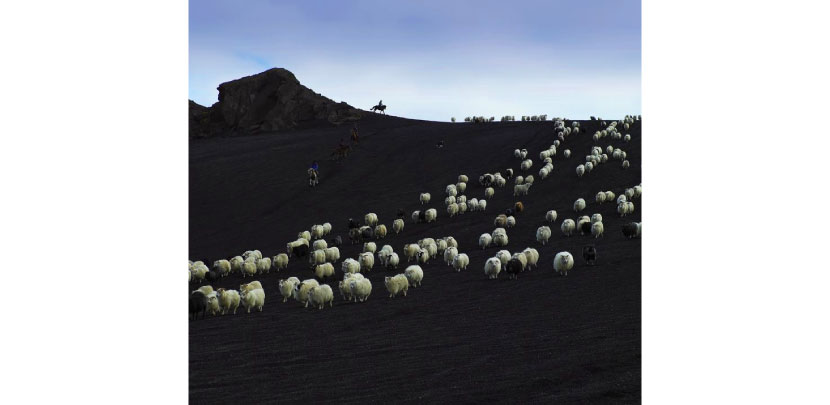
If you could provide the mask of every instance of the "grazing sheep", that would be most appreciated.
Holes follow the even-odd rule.
[[[516,221],[515,217],[511,215],[507,217],[506,226],[507,228],[511,228],[515,226],[516,225]]]
[[[448,213],[450,217],[454,217],[457,213],[458,215],[459,208],[458,204],[454,203],[452,203],[447,206],[447,213]]]
[[[551,231],[550,227],[546,226],[542,226],[537,229],[536,236],[536,240],[543,245],[546,245],[551,235]]]
[[[328,262],[335,262],[340,259],[340,252],[339,248],[335,247],[330,247],[332,248],[328,248],[324,249],[325,256],[325,260]]]
[[[570,158],[571,154],[571,153],[570,149],[565,149],[563,152],[563,156],[566,158]]]
[[[500,259],[496,257],[488,258],[485,263],[484,270],[485,275],[490,279],[494,279],[498,278],[498,274],[501,272],[502,263]]]
[[[460,182],[456,184],[456,189],[457,189],[459,193],[463,193],[467,190],[466,189],[467,184],[464,182]]]
[[[365,226],[369,226],[372,227],[377,225],[378,221],[378,216],[374,213],[369,213],[364,216],[364,222]]]
[[[226,290],[223,288],[219,288],[217,291],[217,296],[219,305],[221,309],[221,314],[224,315],[231,311],[235,314],[237,309],[240,304],[240,296],[238,291],[234,290]]]
[[[444,260],[448,266],[452,264],[453,261],[458,254],[458,249],[455,247],[449,246],[444,252]]]
[[[481,211],[486,211],[487,201],[484,199],[480,199],[478,202],[478,210]]]
[[[231,273],[234,273],[241,272],[242,268],[242,264],[244,263],[244,259],[240,256],[236,256],[232,258],[229,262],[231,266]]]
[[[421,205],[428,204],[430,201],[431,197],[430,193],[421,193],[419,199]]]
[[[426,223],[430,223],[436,221],[437,215],[437,210],[433,208],[426,210],[425,215],[425,221]]]
[[[556,221],[558,215],[556,210],[550,210],[548,211],[547,212],[545,218],[548,222],[552,223]]]
[[[564,219],[561,226],[561,231],[567,236],[571,236],[576,227],[576,226],[575,222],[571,219]]]
[[[493,197],[494,193],[494,189],[491,187],[487,187],[484,194],[485,198],[489,199],[489,198]]]
[[[457,182],[462,183],[460,182],[466,183],[469,181],[468,177],[469,176],[461,174],[463,175],[459,175],[457,179]]]
[[[365,242],[363,246],[363,251],[361,252],[368,252],[375,253],[377,248],[377,246],[375,242]]]
[[[320,264],[315,267],[314,273],[317,278],[321,280],[327,279],[333,276],[335,270],[333,264],[326,262],[327,263]]]
[[[287,244],[287,252],[286,252],[289,256],[293,255],[298,257],[302,257],[308,254],[309,248],[309,242],[302,238],[296,240]]]
[[[573,206],[574,211],[576,212],[580,212],[585,209],[586,205],[586,201],[582,198],[578,198],[575,202]]]
[[[591,222],[591,223],[602,222],[602,215],[598,213],[594,213],[596,214],[592,214],[590,218]]]
[[[526,159],[521,162],[520,168],[522,171],[526,171],[530,169],[532,166],[532,160],[530,159]]]
[[[514,180],[515,185],[520,185],[524,183],[524,177],[520,175],[518,176],[516,176]]]
[[[420,250],[420,246],[416,244],[406,244],[403,249],[404,254],[407,259],[407,263],[413,259],[417,259],[418,253]]]
[[[453,184],[449,184],[451,185],[447,185],[445,189],[445,193],[449,196],[454,196],[458,195],[458,191],[455,185]]]
[[[242,272],[243,278],[247,276],[253,276],[257,274],[257,264],[251,261],[247,261],[243,263]]]
[[[586,264],[590,265],[594,265],[596,260],[596,248],[592,245],[588,245],[590,246],[585,246],[582,251],[584,260],[586,261]]]
[[[352,279],[349,281],[348,288],[352,297],[355,301],[364,302],[368,299],[371,293],[372,289],[372,284],[370,280],[365,278],[359,279]]]
[[[602,222],[594,222],[591,226],[591,234],[596,238],[598,238],[603,235],[604,231],[604,227]]]
[[[408,290],[409,285],[409,281],[404,274],[399,274],[392,277],[385,277],[384,282],[385,286],[390,294],[389,297],[392,298],[402,292],[405,297]]]
[[[625,216],[630,214],[634,212],[634,204],[631,202],[620,202],[617,208],[617,212],[622,216]]]
[[[325,303],[329,303],[330,307],[334,306],[333,305],[333,301],[334,297],[333,292],[331,288],[328,284],[321,284],[323,285],[313,287],[309,289],[308,294],[308,300],[306,300],[305,308],[310,303],[315,306],[320,310],[324,308]]]
[[[327,242],[323,239],[318,239],[313,242],[312,247],[313,250],[323,250],[327,248],[328,246]]]
[[[578,177],[582,177],[584,175],[585,171],[585,166],[582,164],[581,164],[576,168],[576,172],[578,176]]]
[[[640,230],[641,228],[640,223],[635,222],[631,222],[623,225],[622,229],[624,236],[630,239],[640,236]]]
[[[553,268],[558,274],[567,276],[569,270],[573,269],[574,261],[573,257],[568,251],[564,251],[556,254],[553,263]]]
[[[363,275],[359,273],[345,273],[342,281],[338,282],[338,286],[341,296],[344,300],[351,301],[353,300],[353,294],[350,286],[350,282],[365,279]]]
[[[356,259],[348,258],[342,262],[341,269],[343,273],[359,273],[361,268],[360,264]]]
[[[358,261],[360,265],[360,271],[371,271],[374,265],[374,253],[370,252],[359,253]]]
[[[365,226],[361,226],[359,229],[359,236],[361,240],[369,240],[373,238],[374,236],[374,231],[372,227],[367,225]]]
[[[280,253],[272,258],[272,264],[276,271],[280,271],[288,268],[289,259],[288,255],[284,253]]]
[[[386,237],[387,233],[387,228],[384,224],[380,224],[376,226],[375,225],[374,233],[376,238],[378,239],[382,239]]]
[[[296,285],[300,283],[300,280],[296,277],[291,277],[285,280],[281,279],[279,281],[279,290],[283,298],[283,303],[287,302],[288,299],[292,297]]]
[[[607,194],[604,192],[601,191],[596,194],[595,201],[600,204],[606,201]]]
[[[331,240],[330,244],[334,247],[338,247],[342,245],[342,237],[339,235],[337,235]]]
[[[324,235],[327,235],[331,233],[332,227],[331,223],[327,222],[325,222],[322,226]]]
[[[420,286],[424,275],[423,271],[421,267],[417,265],[410,265],[405,269],[404,276],[408,279],[410,286],[415,287]]]
[[[302,304],[306,304],[308,300],[308,293],[311,288],[316,287],[320,285],[317,280],[313,279],[306,279],[296,285],[293,294],[293,298]]]
[[[402,219],[398,218],[393,221],[393,230],[395,234],[399,234],[404,228],[404,222]]]
[[[445,200],[445,205],[447,205],[447,206],[453,203],[456,203],[456,198],[453,196],[447,196]]]
[[[231,270],[231,265],[229,261],[224,259],[220,260],[214,261],[213,266],[213,271],[215,271],[223,277],[229,274]]]
[[[464,253],[460,253],[454,258],[453,263],[453,267],[458,273],[462,270],[466,270],[466,268],[469,264],[469,259],[468,255]]]
[[[484,233],[480,236],[479,241],[479,245],[482,249],[486,249],[491,244],[492,240],[492,236],[488,233]]]
[[[250,313],[251,309],[254,308],[261,312],[265,302],[265,294],[263,288],[259,288],[248,291],[241,292],[240,297],[241,304],[247,309],[247,313]]]

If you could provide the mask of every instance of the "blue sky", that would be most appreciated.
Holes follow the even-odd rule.
[[[202,0],[189,2],[189,98],[206,106],[217,101],[219,83],[258,73],[273,67],[283,67],[293,72],[302,84],[330,98],[367,110],[381,98],[392,115],[448,122],[449,117],[547,114],[551,117],[587,118],[590,114],[611,118],[641,112],[641,1],[616,0],[518,1],[331,1]]]

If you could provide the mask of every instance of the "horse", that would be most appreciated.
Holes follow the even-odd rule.
[[[377,105],[372,107],[371,110],[373,112],[379,112],[385,115],[385,113],[386,105],[379,104]]]
[[[308,174],[309,186],[312,187],[316,186],[319,182],[318,177],[318,175],[316,171],[310,168],[307,170]]]
[[[339,145],[331,155],[331,160],[339,160],[346,157],[351,149],[351,146],[347,145]]]

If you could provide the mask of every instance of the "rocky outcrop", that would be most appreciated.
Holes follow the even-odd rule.
[[[190,137],[195,138],[221,135],[238,136],[290,129],[306,124],[321,123],[339,124],[361,119],[361,111],[352,107],[344,102],[337,103],[321,95],[302,85],[290,71],[280,68],[275,68],[258,74],[219,84],[219,101],[209,108],[190,101]]]

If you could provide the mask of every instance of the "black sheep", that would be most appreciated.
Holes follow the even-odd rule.
[[[426,222],[425,215],[426,210],[422,210],[419,212],[418,221],[419,223],[424,222]]]
[[[596,260],[596,248],[592,245],[588,245],[590,246],[584,246],[582,251],[583,257],[587,264],[590,265],[594,265]]]
[[[374,233],[371,227],[365,227],[361,232],[361,236],[363,240],[369,240],[373,238]]]
[[[591,230],[592,224],[590,221],[586,221],[581,224],[580,230],[579,230],[581,234],[585,235],[589,235],[591,234]]]
[[[352,244],[353,244],[360,241],[360,233],[359,228],[353,228],[349,230],[349,237]]]
[[[637,236],[637,233],[638,227],[636,222],[630,222],[632,223],[624,224],[622,230],[624,235],[628,238],[633,238]]]
[[[359,226],[360,226],[358,222],[351,218],[349,218],[349,223],[348,228],[350,229],[359,228]]]
[[[205,278],[207,281],[212,283],[218,281],[220,277],[220,275],[217,271],[210,270],[205,274]]]
[[[206,312],[206,298],[204,294],[200,291],[194,291],[191,295],[189,301],[189,313],[193,320],[198,319],[198,315],[201,311],[202,315],[203,320]]]
[[[339,236],[334,237],[330,244],[334,247],[338,247],[342,245],[342,240],[341,236],[337,235]]]
[[[517,279],[519,274],[522,270],[522,266],[521,262],[517,259],[511,258],[506,265],[505,270],[510,276],[511,279]]]
[[[292,254],[296,256],[297,257],[303,257],[307,255],[309,251],[309,246],[305,244],[301,244],[298,246],[296,246],[292,248]]]
[[[400,218],[405,218],[406,214],[406,213],[404,209],[398,209],[397,213],[397,217]]]
[[[505,210],[505,215],[509,216],[513,215],[513,209],[511,209],[509,208]]]

